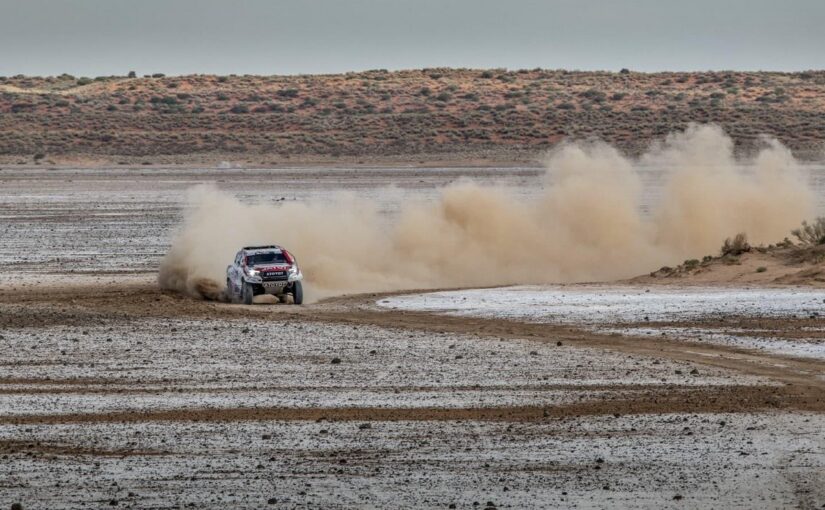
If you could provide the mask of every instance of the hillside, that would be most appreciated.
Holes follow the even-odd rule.
[[[66,75],[46,78],[20,76],[0,78],[0,163],[114,163],[126,164],[219,162],[223,160],[258,164],[345,159],[410,161],[448,159],[460,161],[527,161],[562,140],[599,137],[631,153],[640,152],[654,139],[694,122],[717,122],[733,137],[741,151],[752,147],[763,133],[777,137],[803,158],[820,156],[825,136],[825,71],[798,73],[736,72],[679,73],[593,72],[428,69],[396,72],[374,71],[336,75],[292,76],[165,76],[78,78]]]
[[[664,267],[649,274],[632,279],[632,283],[651,284],[694,285],[742,285],[765,286],[776,285],[811,286],[819,288],[825,287],[825,245],[807,246],[795,245],[787,241],[776,245],[749,248],[747,252],[717,256],[707,256],[702,260],[688,260],[675,267]]]

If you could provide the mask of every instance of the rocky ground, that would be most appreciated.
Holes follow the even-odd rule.
[[[6,506],[19,502],[26,508],[215,508],[345,508],[358,507],[491,508],[604,507],[683,508],[819,508],[825,505],[825,363],[820,355],[800,355],[799,346],[821,348],[825,317],[819,310],[825,296],[813,286],[678,284],[658,285],[657,280],[689,282],[689,278],[663,277],[616,286],[466,291],[437,295],[409,293],[340,297],[305,306],[258,304],[250,307],[196,300],[158,289],[154,281],[158,261],[179,218],[185,189],[195,181],[225,179],[215,173],[132,170],[108,173],[70,170],[0,173],[3,243],[0,250],[0,498]],[[255,171],[217,183],[250,200],[322,198],[341,187],[374,196],[392,215],[392,200],[382,201],[380,188],[392,180],[402,193],[426,197],[461,172],[401,170],[293,173]],[[501,180],[528,193],[537,172],[529,169],[479,170],[472,177]],[[505,318],[497,314],[508,293],[535,293]],[[735,337],[771,343],[771,349],[729,340]]]

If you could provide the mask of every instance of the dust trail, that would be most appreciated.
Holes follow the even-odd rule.
[[[344,195],[332,203],[287,203],[279,206],[245,204],[211,186],[193,188],[185,223],[160,267],[160,286],[204,297],[214,297],[223,284],[226,266],[241,245],[278,242],[297,254],[306,276],[308,293],[315,296],[412,288],[606,280],[637,275],[670,263],[717,252],[723,238],[745,231],[753,243],[768,243],[783,239],[791,229],[813,214],[813,197],[800,168],[788,150],[775,141],[766,141],[765,147],[744,169],[733,155],[733,142],[716,126],[691,126],[686,132],[671,135],[637,161],[625,158],[615,149],[603,143],[565,144],[547,156],[545,186],[537,200],[518,199],[499,187],[462,182],[445,187],[436,203],[402,202],[400,216],[388,223],[372,204]],[[640,212],[640,169],[644,164],[668,168],[663,200],[647,217]]]

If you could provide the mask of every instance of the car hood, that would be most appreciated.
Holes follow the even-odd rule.
[[[263,272],[270,271],[288,271],[292,265],[286,264],[278,264],[274,265],[268,264],[261,264],[252,266],[253,269],[259,271]]]

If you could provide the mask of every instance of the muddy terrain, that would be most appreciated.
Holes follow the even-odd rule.
[[[738,265],[714,259],[686,269],[674,260],[671,270],[616,284],[541,285],[486,289],[442,289],[338,296],[300,307],[264,302],[246,306],[199,300],[157,287],[157,268],[180,221],[188,186],[207,179],[243,200],[271,202],[322,199],[341,189],[369,197],[391,216],[398,196],[433,197],[439,187],[463,175],[482,182],[498,182],[527,198],[534,193],[538,172],[528,168],[458,170],[380,169],[369,170],[183,171],[127,169],[0,172],[0,455],[1,504],[21,503],[24,508],[265,508],[546,508],[550,507],[737,508],[821,508],[825,501],[825,297],[816,275],[804,280],[798,272],[818,268],[821,259],[792,260],[784,251],[744,255]],[[793,281],[766,281],[765,274],[797,276]]]

